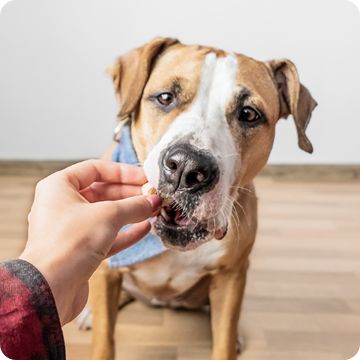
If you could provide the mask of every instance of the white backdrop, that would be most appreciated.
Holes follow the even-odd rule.
[[[307,131],[316,151],[312,156],[297,149],[295,130],[292,121],[281,121],[278,125],[276,140],[270,163],[360,163],[360,14],[354,4],[345,0],[184,0],[180,1],[148,0],[121,1],[117,0],[15,0],[5,6],[0,16],[0,159],[77,159],[98,156],[111,140],[117,109],[110,81],[103,71],[120,54],[157,36],[174,36],[186,43],[207,44],[246,54],[262,60],[287,57],[295,62],[303,82],[310,90],[319,104]]]

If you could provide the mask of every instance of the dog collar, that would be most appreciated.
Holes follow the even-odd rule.
[[[155,256],[167,250],[158,236],[150,232],[145,237],[135,244],[128,248],[109,258],[109,266],[112,268],[116,268],[130,266]],[[112,160],[115,162],[139,165],[139,162],[132,143],[130,125],[126,124],[121,128],[121,132],[118,133],[118,143],[112,155]],[[126,225],[121,229],[124,230],[132,225]]]

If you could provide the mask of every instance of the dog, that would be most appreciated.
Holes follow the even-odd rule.
[[[249,256],[255,240],[257,224],[257,201],[252,181],[267,162],[273,144],[277,120],[292,115],[296,128],[299,148],[309,153],[314,150],[305,132],[312,113],[317,104],[306,87],[300,83],[296,66],[287,59],[274,60],[262,62],[243,55],[205,46],[186,45],[173,38],[158,38],[120,57],[109,70],[120,107],[119,120],[130,123],[132,143],[150,184],[162,195],[173,200],[173,205],[164,207],[153,225],[154,230],[168,250],[134,265],[119,269],[111,269],[105,261],[90,281],[90,304],[93,314],[92,360],[114,360],[114,328],[119,305],[119,299],[121,288],[128,295],[152,305],[194,309],[210,306],[213,345],[212,360],[236,360],[239,335],[237,331],[249,262]],[[114,143],[103,157],[110,160]]]

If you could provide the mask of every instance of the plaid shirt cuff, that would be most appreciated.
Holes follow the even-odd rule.
[[[0,263],[0,348],[4,355],[13,360],[39,360],[52,359],[61,360],[65,359],[65,346],[61,326],[54,299],[48,283],[39,271],[31,264],[23,260],[14,260]]]

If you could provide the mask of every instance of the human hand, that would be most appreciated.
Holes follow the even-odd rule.
[[[29,216],[28,241],[20,258],[33,264],[44,276],[48,282],[54,296],[62,326],[79,314],[85,305],[88,297],[88,280],[103,260],[140,240],[150,229],[151,225],[146,219],[154,215],[162,204],[158,195],[141,196],[141,186],[146,180],[143,170],[134,166],[99,160],[87,160],[55,173],[40,181],[36,187],[34,201]],[[118,233],[122,226],[131,223],[138,223],[123,232]]]

